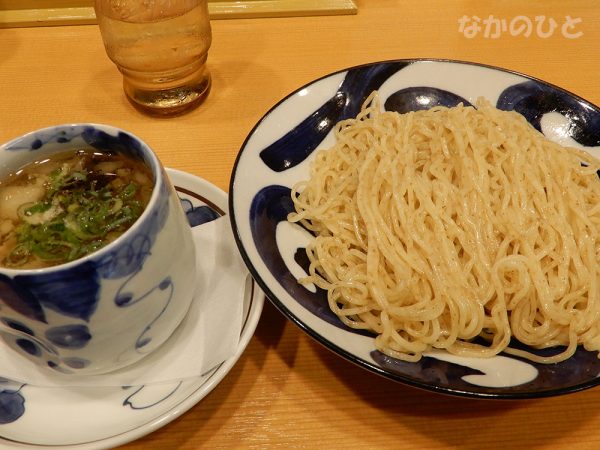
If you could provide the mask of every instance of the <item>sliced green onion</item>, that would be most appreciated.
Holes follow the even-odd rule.
[[[125,230],[143,213],[144,205],[134,198],[140,187],[134,182],[114,188],[110,183],[98,189],[98,183],[82,172],[78,171],[68,174],[64,167],[51,173],[49,187],[45,196],[41,201],[22,205],[17,213],[23,219],[55,209],[44,221],[32,220],[20,224],[14,231],[18,244],[5,259],[4,263],[8,266],[17,267],[26,263],[33,257],[49,262],[68,262],[103,247],[109,240],[106,234]]]

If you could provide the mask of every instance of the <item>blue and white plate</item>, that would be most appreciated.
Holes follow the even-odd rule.
[[[572,358],[560,364],[542,365],[503,354],[490,359],[460,358],[443,351],[430,351],[417,363],[404,362],[388,357],[375,349],[372,335],[345,327],[329,309],[324,290],[310,290],[298,284],[297,279],[305,275],[307,261],[303,249],[312,237],[302,227],[286,222],[286,215],[293,210],[289,188],[296,182],[308,178],[308,167],[316,148],[330,146],[333,142],[331,130],[338,121],[356,116],[364,100],[374,90],[378,90],[385,109],[403,112],[441,105],[474,104],[479,96],[485,97],[500,109],[517,111],[548,137],[563,144],[581,147],[600,157],[600,109],[575,95],[543,81],[502,69],[472,63],[438,60],[396,60],[363,65],[327,75],[300,88],[280,101],[258,122],[245,141],[236,160],[231,179],[229,206],[231,219],[238,246],[252,275],[278,309],[312,337],[343,357],[379,375],[428,390],[456,395],[489,398],[517,398],[540,397],[574,392],[600,384],[600,358],[580,348]]]
[[[202,376],[174,382],[141,386],[48,388],[25,385],[0,378],[0,449],[23,449],[58,448],[62,449],[95,450],[112,448],[139,438],[169,423],[187,411],[211,392],[226,375],[241,356],[254,332],[262,311],[264,296],[248,275],[244,298],[239,300],[244,302],[242,326],[237,351],[233,356]],[[224,215],[227,208],[227,194],[206,181],[184,172],[167,169],[168,174],[177,191],[191,226],[196,226]]]

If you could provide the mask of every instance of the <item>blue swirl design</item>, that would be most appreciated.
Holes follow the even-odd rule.
[[[68,143],[75,139],[79,138],[86,128],[92,128],[88,126],[75,126],[56,128],[50,128],[26,135],[7,146],[5,150],[12,151],[34,151],[43,147],[44,145],[56,143],[61,144]]]
[[[0,317],[0,333],[9,345],[12,341],[13,346],[32,356],[39,357],[45,356],[52,358],[57,355],[57,351],[49,344],[38,338],[33,330],[19,322],[13,319],[5,317]],[[69,328],[70,326],[65,327]]]
[[[449,389],[466,391],[486,395],[492,395],[497,394],[498,388],[475,385],[464,380],[463,377],[476,374],[481,375],[479,370],[456,364],[424,356],[418,363],[406,362],[390,357],[378,351],[371,351],[371,357],[379,366],[392,373],[411,379],[416,383],[427,383]],[[530,382],[515,386],[501,387],[505,395],[521,395],[534,391],[540,395],[555,390],[558,379],[564,389],[569,389],[587,383],[597,377],[600,372],[600,360],[595,353],[579,348],[568,361],[557,364],[538,364],[522,358],[514,356],[509,357],[522,361],[535,367],[538,372],[537,377]],[[551,348],[553,349],[533,350],[535,354],[542,356],[550,356],[557,353],[563,349]],[[509,346],[531,352],[532,350],[513,338]],[[477,338],[475,342],[486,346],[486,341]]]
[[[114,136],[104,131],[94,127],[86,126],[81,133],[82,139],[89,145],[99,150],[106,151],[110,151],[127,155],[133,158],[146,163],[150,167],[150,162],[147,158],[141,143],[130,134],[123,132],[119,132]]]
[[[17,390],[5,388],[3,390],[0,386],[0,425],[7,424],[17,421],[25,412],[25,399],[21,393],[21,389],[26,385],[21,384]],[[10,381],[8,380],[0,378],[0,384],[1,385]]]
[[[180,201],[191,228],[202,224],[207,223],[222,216],[219,212],[207,205],[203,205],[195,206],[192,201],[186,198],[180,197]],[[136,410],[151,408],[170,398],[181,386],[182,382],[177,382],[171,391],[155,399],[151,402],[140,400],[140,394],[146,390],[146,386],[143,385],[136,388],[134,392],[125,398],[123,402],[123,406]],[[138,339],[136,347],[141,348],[149,342],[144,336],[146,332],[150,330],[151,323]],[[172,284],[169,279],[164,281],[157,287],[163,290],[170,288],[172,293]],[[168,301],[160,314],[162,314],[168,305]],[[122,299],[131,302],[133,299]],[[157,316],[153,323],[159,318]],[[122,387],[128,389],[131,387]]]
[[[103,278],[112,279],[126,278],[119,288],[114,300],[116,305],[120,307],[130,306],[144,299],[157,289],[164,291],[168,289],[163,307],[159,313],[145,328],[136,341],[135,348],[139,350],[152,341],[148,335],[152,327],[164,313],[171,301],[174,290],[170,277],[167,278],[141,295],[134,299],[132,294],[127,292],[127,288],[132,279],[142,270],[144,263],[149,255],[160,230],[165,226],[169,213],[170,199],[168,183],[162,182],[159,186],[159,194],[157,202],[151,213],[151,217],[142,222],[137,234],[100,261],[97,267],[98,272]],[[166,175],[163,170],[162,179],[167,180]],[[75,368],[72,364],[70,367]]]
[[[0,389],[0,425],[14,422],[24,415],[26,411],[26,402],[21,389],[24,385],[16,389]],[[89,331],[84,325],[69,325],[48,330],[46,337],[56,345],[71,348],[77,348],[85,343],[90,337]],[[180,200],[191,226],[195,226],[212,221],[220,216],[219,212],[206,205],[194,206],[190,200],[182,198]],[[123,401],[123,406],[136,410],[151,408],[170,398],[180,387],[183,382],[177,382],[170,391],[149,402],[140,398],[140,394],[145,390],[146,386],[140,386]],[[66,371],[59,364],[63,364],[73,369],[83,368],[91,362],[80,358],[65,358],[59,363],[52,360],[47,361],[48,366],[60,372]],[[7,318],[0,318],[2,325],[34,338],[34,334],[32,330],[20,322]],[[169,290],[168,297],[172,296],[172,284],[168,278],[152,289]],[[138,339],[138,348],[145,346],[149,341],[144,334],[151,329],[151,323]],[[124,306],[131,305],[134,300],[126,295],[117,296]],[[9,381],[0,378],[0,385]],[[0,285],[0,292],[4,296],[4,291]],[[32,347],[28,342],[25,347]],[[137,260],[144,259],[138,255]],[[143,299],[138,297],[137,302]],[[126,390],[130,387],[122,387]]]
[[[5,282],[2,291],[2,300],[16,310],[27,307],[27,317],[45,322],[45,315],[42,306],[66,316],[88,321],[96,309],[100,284],[95,262],[88,261],[68,269],[55,271],[48,273],[17,275],[9,283]],[[18,303],[8,303],[6,299],[16,299]]]
[[[67,316],[88,321],[96,309],[101,278],[113,279],[126,277],[132,273],[139,271],[158,233],[165,223],[168,215],[168,186],[161,182],[159,200],[151,218],[143,223],[139,234],[124,246],[109,254],[98,262],[90,261],[69,269],[57,270],[49,274],[35,275],[19,275],[13,279],[0,275],[0,300],[11,309],[33,320],[46,322],[43,306]],[[77,125],[68,127],[50,128],[25,136],[5,148],[10,151],[23,150],[37,150],[48,144],[57,143],[67,143],[80,138],[94,148],[122,153],[147,163],[142,146],[134,137],[124,132],[120,132],[115,136],[92,126]],[[163,180],[167,175],[163,172]]]
[[[141,351],[144,347],[150,343],[152,339],[149,335],[154,324],[162,317],[169,305],[172,299],[174,290],[174,286],[170,277],[166,277],[160,283],[134,298],[133,294],[127,291],[128,284],[130,283],[141,269],[142,264],[132,264],[138,267],[137,271],[129,276],[125,282],[121,285],[117,292],[115,299],[115,304],[120,307],[129,307],[145,299],[153,293],[159,291],[164,292],[164,296],[161,301],[164,302],[163,308],[157,315],[144,329],[136,341],[135,348]],[[207,205],[194,206],[190,200],[186,199],[180,198],[180,202],[184,210],[190,226],[194,227],[213,220],[220,217],[219,213]],[[143,261],[149,255],[151,244],[148,239],[145,239],[139,234],[140,241],[139,245],[133,245],[125,251],[123,257],[129,261]],[[162,217],[149,222],[156,224],[165,221],[167,217]]]
[[[42,356],[42,351],[40,347],[36,343],[29,339],[17,338],[15,342],[24,352],[36,357]]]
[[[167,220],[169,213],[170,198],[168,185],[164,182],[159,185],[159,195],[156,203],[151,213],[151,217],[147,217],[133,236],[112,252],[106,255],[97,263],[96,268],[101,278],[110,279],[117,279],[125,277],[137,272],[141,269],[153,246],[158,234],[165,224]],[[163,181],[167,175],[163,173]]]
[[[19,314],[29,318],[33,320],[46,323],[46,317],[39,300],[31,293],[19,283],[0,273],[0,306],[3,305],[13,310]]]
[[[87,326],[80,324],[70,324],[72,325],[67,325],[50,328],[44,333],[47,340],[59,348],[78,349],[85,347],[92,336]]]
[[[135,397],[141,397],[140,394],[145,389],[144,385],[137,387],[133,393],[126,397],[126,398],[123,402],[123,406],[131,408],[133,410],[138,410],[147,409],[155,406],[168,399],[179,389],[183,382],[179,380],[174,386],[171,391],[167,392],[167,393],[156,399],[151,402],[144,401]],[[130,387],[124,387],[124,389],[128,389]]]
[[[410,363],[391,358],[376,350],[370,354],[377,366],[376,371],[394,375],[405,382],[430,389],[467,395],[513,398],[543,396],[582,389],[597,384],[600,376],[600,361],[595,353],[578,348],[575,355],[567,361],[552,365],[537,364],[527,360],[522,360],[535,367],[539,375],[532,381],[518,386],[495,388],[474,385],[463,380],[465,375],[482,374],[478,370],[427,357],[416,363]],[[404,67],[406,63],[398,64],[374,64],[368,71],[365,67],[349,70],[338,91],[320,108],[281,138],[260,152],[259,157],[267,167],[276,172],[282,172],[299,164],[311,155],[337,121],[357,114],[366,94],[383,83],[385,79]],[[325,291],[318,288],[315,294],[299,285],[285,264],[276,240],[278,226],[294,208],[290,198],[291,189],[278,185],[269,185],[261,188],[255,195],[250,206],[248,218],[253,241],[262,260],[271,274],[293,299],[314,315],[329,323],[353,333],[371,336],[373,334],[347,328],[328,308]],[[600,110],[560,89],[534,80],[510,86],[500,93],[497,105],[499,109],[518,111],[539,131],[541,117],[548,112],[557,112],[569,119],[571,137],[584,146],[600,146]],[[461,102],[467,106],[472,105],[465,99],[455,93],[432,86],[413,86],[400,89],[386,98],[384,108],[402,113],[439,106],[453,107]],[[294,256],[295,261],[306,271],[309,264],[304,249],[298,248]],[[510,347],[526,349],[540,355],[556,353],[559,349],[533,350],[514,340]],[[285,304],[276,300],[275,305],[286,312]],[[317,338],[325,339],[308,330]]]
[[[424,87],[412,87],[399,90],[389,96],[384,103],[385,110],[390,111],[395,111],[399,113],[406,113],[411,111],[426,110],[437,106],[454,107],[461,103],[465,106],[472,106],[472,104],[462,97],[448,91],[433,87]]]
[[[270,185],[259,191],[253,199],[250,210],[252,236],[257,245],[257,249],[263,260],[273,275],[290,295],[304,307],[312,313],[331,324],[343,329],[365,335],[373,336],[373,334],[365,331],[353,330],[342,323],[338,317],[329,309],[326,291],[317,287],[317,291],[314,293],[299,285],[295,277],[291,274],[284,261],[279,250],[276,239],[276,230],[279,223],[287,221],[287,215],[294,210],[290,188],[282,186]],[[309,264],[305,249],[300,247],[295,253],[295,261],[307,272]]]
[[[527,119],[538,131],[542,132],[540,122],[542,117],[549,112],[557,112],[568,118],[570,124],[569,135],[582,146],[600,146],[600,111],[588,103],[575,97],[560,89],[531,80],[507,88],[501,93],[497,102],[497,109],[517,111]]]
[[[151,342],[151,338],[148,335],[154,325],[164,313],[172,299],[174,287],[170,277],[167,277],[158,284],[150,288],[149,290],[135,298],[132,294],[126,291],[127,285],[138,273],[131,275],[122,285],[119,289],[115,298],[115,304],[120,307],[129,307],[142,301],[157,290],[166,292],[165,297],[161,300],[164,304],[161,310],[157,315],[144,329],[136,341],[135,347],[138,351]],[[160,301],[155,299],[154,298],[153,302]]]
[[[184,199],[180,199],[180,200],[188,221],[191,227],[199,226],[200,225],[214,220],[220,217],[220,214],[212,208],[206,205],[194,206],[192,202],[188,199]]]
[[[266,165],[274,171],[280,172],[296,166],[306,159],[317,147],[336,124],[341,120],[354,117],[358,114],[363,103],[373,90],[377,89],[392,75],[408,65],[406,62],[390,62],[377,65],[371,65],[350,69],[347,73],[337,92],[327,102],[285,135],[261,151],[260,157]]]
[[[14,141],[9,145],[4,148],[9,151],[33,151],[38,150],[49,144],[66,144],[78,139],[83,139],[84,142],[93,147],[100,150],[108,150],[128,155],[139,160],[148,162],[145,157],[141,144],[130,134],[123,132],[118,132],[115,137],[102,130],[89,125],[71,125],[73,126],[52,127],[29,134]]]
[[[0,305],[5,307],[34,322],[46,323],[46,316],[49,310],[74,319],[89,322],[98,305],[102,279],[124,279],[123,290],[133,275],[140,271],[169,215],[170,192],[166,174],[162,168],[161,182],[157,184],[158,198],[151,211],[146,211],[150,216],[136,224],[137,228],[130,238],[117,245],[114,250],[68,268],[54,268],[50,273],[17,275],[12,278],[0,274]],[[120,131],[113,135],[93,126],[85,125],[75,125],[50,128],[27,135],[14,141],[4,148],[9,151],[36,151],[50,144],[88,145],[101,150],[124,154],[152,166],[151,160],[147,157],[142,144],[130,134]],[[4,333],[10,334],[11,328],[17,338],[11,338],[15,348],[31,356],[46,357],[49,366],[61,370],[60,364],[73,368],[85,367],[90,362],[74,358],[58,361],[53,357],[57,354],[51,343],[58,348],[83,348],[93,338],[87,326],[80,324],[69,324],[62,327],[44,329],[46,343],[30,329],[29,338],[20,330],[5,323],[11,319],[4,317]],[[141,338],[138,342],[141,347],[150,340]]]
[[[99,284],[93,264],[89,262],[70,269],[37,275],[20,275],[10,278],[0,275],[0,303],[35,322],[46,323],[46,309],[57,312],[67,317],[88,321],[96,309]],[[59,347],[82,348],[92,338],[85,325],[77,324],[47,328],[45,333],[48,341],[44,341],[40,336],[36,336],[33,330],[25,324],[8,317],[1,317],[0,331],[15,348],[32,357],[45,358],[51,367],[59,365],[55,361],[57,353],[52,344]],[[68,365],[68,361],[63,361]]]
[[[140,271],[146,259],[149,255],[153,243],[150,236],[142,232],[140,232],[105,256],[98,263],[96,268],[100,276],[105,279],[118,279],[129,276]]]
[[[23,333],[30,336],[34,336],[34,332],[28,327],[20,322],[12,319],[4,318],[0,318],[0,322],[1,322],[6,326],[12,329],[21,333]]]

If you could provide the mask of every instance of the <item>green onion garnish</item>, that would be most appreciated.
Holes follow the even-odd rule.
[[[62,169],[51,173],[46,194],[41,201],[21,206],[18,213],[23,222],[15,229],[17,245],[5,259],[4,264],[10,267],[18,267],[28,262],[34,256],[43,261],[53,263],[67,262],[81,257],[106,245],[115,235],[123,232],[140,216],[144,208],[143,203],[135,198],[140,187],[133,182],[114,188],[109,181],[99,182],[99,174],[76,171],[71,174]]]

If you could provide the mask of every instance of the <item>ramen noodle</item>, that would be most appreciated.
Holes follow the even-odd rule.
[[[328,150],[319,150],[311,164],[309,179],[296,184],[291,191],[295,209],[287,220],[300,223],[317,236],[307,248],[309,274],[299,282],[312,283],[327,291],[329,307],[348,327],[375,332],[375,347],[389,356],[407,361],[417,361],[433,347],[461,356],[488,357],[503,351],[543,363],[559,362],[572,356],[579,344],[589,351],[600,351],[600,183],[597,173],[600,163],[588,153],[551,142],[515,112],[500,111],[481,98],[475,106],[440,107],[402,114],[382,110],[377,93],[371,94],[356,118],[340,121],[335,130],[336,143]],[[513,337],[532,349],[559,347],[547,357],[508,346]]]

